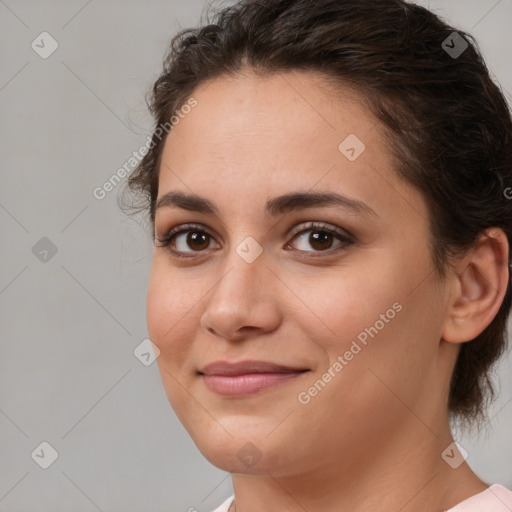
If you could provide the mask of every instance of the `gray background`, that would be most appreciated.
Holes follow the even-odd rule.
[[[116,206],[119,186],[100,201],[92,194],[144,144],[152,126],[143,98],[158,75],[170,37],[180,28],[198,24],[205,2],[197,0],[105,1],[93,0],[53,1],[0,0],[0,113],[1,118],[0,259],[0,511],[164,511],[211,510],[232,493],[230,475],[210,465],[198,451],[167,403],[156,364],[144,366],[132,352],[147,337],[145,313],[146,286],[151,262],[151,239],[141,222],[125,216]],[[476,35],[490,69],[511,99],[512,0],[422,1],[459,27]],[[469,463],[484,480],[512,487],[512,390],[511,379],[512,357],[501,360],[498,376],[501,395],[490,411],[491,422],[485,434],[460,436],[459,440],[469,453]],[[44,60],[30,47],[33,40],[45,30],[60,44],[52,55]],[[58,459],[47,469],[42,469],[30,455],[45,440],[58,451]],[[46,236],[58,251],[41,262],[31,249]]]

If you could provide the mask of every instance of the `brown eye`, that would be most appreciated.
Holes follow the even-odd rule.
[[[314,232],[309,236],[308,242],[312,245],[311,246],[318,250],[326,250],[330,248],[333,242],[333,235],[324,231],[320,231]]]
[[[320,253],[319,256],[324,252],[329,253],[340,250],[353,243],[350,238],[338,229],[322,223],[310,223],[307,228],[299,231],[293,238],[293,243],[299,252],[312,253]],[[335,242],[337,238],[338,243]]]
[[[183,225],[170,230],[163,239],[158,238],[159,247],[166,248],[174,255],[185,257],[193,257],[195,253],[200,253],[209,248],[212,237],[208,232],[201,228],[191,225]]]
[[[292,241],[286,247],[290,247],[294,244],[299,247],[294,249],[300,253],[304,253],[312,257],[317,257],[331,255],[345,249],[354,242],[345,232],[328,224],[311,222],[301,230],[292,235]],[[163,239],[158,238],[159,247],[167,248],[172,255],[185,258],[198,256],[210,248],[210,242],[214,241],[214,237],[207,231],[199,226],[191,225],[181,225],[170,230]]]
[[[186,237],[185,245],[196,250],[203,250],[208,248],[209,242],[209,235],[206,233],[194,231],[189,231]]]

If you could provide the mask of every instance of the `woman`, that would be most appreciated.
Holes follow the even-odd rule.
[[[234,494],[216,512],[323,511],[512,511],[512,492],[499,484],[484,483],[467,465],[465,449],[453,441],[451,425],[483,425],[486,401],[494,395],[488,379],[491,366],[505,349],[507,317],[511,308],[510,249],[512,234],[512,122],[504,96],[492,81],[471,36],[453,29],[428,10],[401,0],[244,0],[220,12],[212,23],[176,34],[149,104],[156,122],[150,149],[129,180],[130,190],[140,192],[154,232],[155,247],[147,298],[147,323],[151,340],[159,350],[158,365],[169,402],[200,451],[214,465],[232,474]]]

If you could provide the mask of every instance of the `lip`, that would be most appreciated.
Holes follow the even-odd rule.
[[[257,361],[254,360],[235,363],[231,363],[226,361],[217,361],[206,366],[199,372],[198,372],[206,387],[211,391],[217,394],[225,396],[242,396],[254,394],[279,384],[295,378],[309,371],[309,369],[292,367],[264,361]]]
[[[271,362],[254,360],[248,360],[237,362],[221,361],[215,361],[205,366],[199,373],[206,375],[232,376],[261,373],[277,373],[281,374],[286,373],[296,373],[308,370],[307,368],[292,367]]]

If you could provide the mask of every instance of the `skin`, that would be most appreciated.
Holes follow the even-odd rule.
[[[156,244],[147,295],[147,323],[151,340],[161,351],[157,361],[168,400],[200,451],[213,465],[232,473],[237,512],[286,511],[443,511],[488,487],[463,463],[453,470],[440,455],[453,440],[447,417],[447,389],[460,344],[480,334],[497,313],[506,289],[508,245],[502,230],[490,230],[442,281],[435,275],[428,247],[428,209],[421,194],[398,178],[382,127],[349,88],[332,89],[313,72],[289,72],[263,77],[248,71],[235,77],[225,76],[202,85],[193,94],[199,104],[172,129],[165,143],[159,177],[159,198],[170,190],[197,194],[210,200],[220,209],[218,216],[162,206],[155,215],[155,233],[161,240],[172,227],[195,222],[211,233],[200,251],[186,242],[186,233],[174,237],[175,248],[193,257],[180,259]],[[311,370],[300,376],[247,397],[224,397],[209,391],[196,371],[219,358],[234,361],[259,359]],[[367,203],[376,213],[375,217],[330,206],[314,207],[273,217],[264,213],[264,204],[270,197],[297,191],[332,191]],[[309,389],[349,348],[359,333],[371,326],[397,302],[403,307],[308,404],[300,404],[296,396]],[[351,234],[353,244],[343,244],[334,235],[330,246],[344,249],[327,257],[309,237],[315,228],[295,237],[289,231],[310,221],[323,222]],[[367,148],[355,161],[349,161],[337,147],[350,134],[356,134]],[[262,254],[249,264],[237,254],[236,247],[249,235],[263,248]],[[250,441],[261,458],[251,467],[236,455]]]

